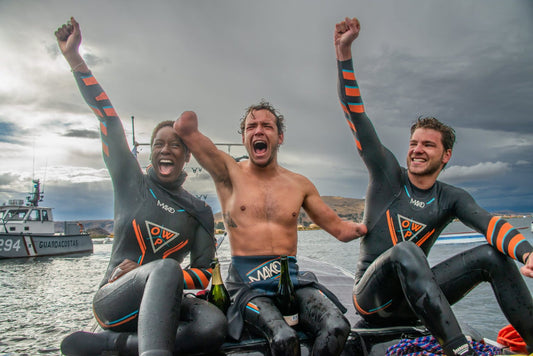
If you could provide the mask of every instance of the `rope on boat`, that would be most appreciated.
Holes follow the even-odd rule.
[[[413,339],[402,339],[396,344],[391,346],[387,349],[386,356],[435,356],[444,355],[442,347],[433,336],[425,336]],[[475,341],[469,341],[469,343],[479,356],[486,356],[501,355],[502,350],[500,348]]]

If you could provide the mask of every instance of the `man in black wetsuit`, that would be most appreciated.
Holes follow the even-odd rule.
[[[349,125],[353,133],[358,151],[369,171],[370,179],[366,197],[365,223],[368,229],[366,236],[362,238],[353,294],[354,307],[367,322],[384,325],[421,321],[438,340],[447,355],[475,355],[468,344],[450,307],[481,282],[487,281],[491,284],[499,304],[504,314],[526,342],[529,352],[533,352],[533,301],[526,285],[519,272],[514,260],[522,262],[521,273],[528,277],[533,277],[533,258],[529,258],[533,248],[520,233],[504,220],[483,210],[465,190],[437,181],[437,177],[451,157],[455,136],[454,130],[433,118],[421,118],[412,126],[407,159],[407,169],[401,167],[391,152],[380,142],[373,126],[365,112],[353,70],[351,44],[358,36],[360,27],[357,19],[347,19],[336,25],[334,37],[338,65],[339,97]],[[426,257],[439,234],[455,217],[485,235],[488,243],[457,255],[431,268]]]
[[[215,255],[214,225],[211,207],[184,190],[182,185],[186,177],[183,167],[190,157],[190,152],[172,127],[174,121],[164,121],[156,126],[151,137],[151,166],[144,175],[136,159],[129,149],[121,122],[108,97],[90,71],[78,50],[81,40],[80,25],[71,17],[71,22],[59,28],[55,34],[61,51],[71,67],[82,95],[99,120],[104,160],[111,176],[114,190],[114,238],[109,265],[93,301],[94,314],[100,326],[108,331],[96,334],[79,332],[70,335],[62,343],[62,353],[69,355],[99,354],[105,351],[118,351],[122,354],[138,353],[145,356],[170,355],[174,353],[207,353],[218,349],[226,336],[227,320],[218,308],[201,299],[182,297],[183,289],[202,289],[207,287],[211,276],[210,263]],[[182,270],[180,264],[189,253],[191,266]]]

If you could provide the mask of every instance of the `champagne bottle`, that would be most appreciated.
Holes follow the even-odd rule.
[[[298,315],[298,307],[296,299],[295,290],[292,282],[290,278],[288,260],[287,256],[284,255],[280,257],[281,269],[278,286],[277,293],[275,298],[277,306],[288,325],[291,326],[297,325],[299,320]]]
[[[230,297],[228,292],[223,283],[220,270],[220,266],[218,258],[214,258],[212,264],[212,275],[211,288],[208,294],[207,300],[216,306],[225,314],[226,314],[230,304]]]

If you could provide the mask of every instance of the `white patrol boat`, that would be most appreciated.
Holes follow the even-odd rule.
[[[61,234],[55,233],[54,223],[52,213],[52,208],[37,206],[44,196],[40,191],[40,180],[33,180],[33,190],[27,198],[26,206],[23,200],[9,200],[7,204],[0,206],[0,259],[11,258],[32,257],[58,255],[93,251],[93,245],[89,234],[85,233],[74,223],[65,223],[65,232]]]

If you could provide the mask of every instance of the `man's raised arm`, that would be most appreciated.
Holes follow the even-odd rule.
[[[198,129],[198,119],[196,113],[192,111],[184,111],[174,123],[174,129],[186,145],[200,165],[209,172],[213,179],[217,182],[228,180],[229,172],[228,164],[236,164],[235,160],[228,154],[218,149],[214,143],[206,136],[201,133]]]
[[[351,18],[346,18],[345,20],[335,25],[334,41],[337,59],[340,61],[348,60],[352,58],[351,46],[353,41],[358,37],[360,29],[360,24],[357,18],[349,19]]]

